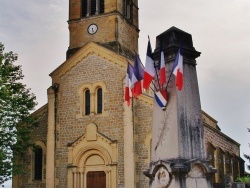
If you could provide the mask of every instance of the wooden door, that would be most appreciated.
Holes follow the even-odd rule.
[[[104,171],[89,171],[87,174],[87,188],[106,188],[106,175]]]

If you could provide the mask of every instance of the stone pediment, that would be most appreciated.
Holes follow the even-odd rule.
[[[78,147],[76,146],[80,144],[80,143],[84,141],[87,142],[96,141],[100,139],[104,142],[108,144],[111,144],[117,141],[113,141],[97,131],[97,126],[95,124],[91,123],[88,125],[87,125],[85,134],[82,135],[82,136],[72,143],[67,146],[74,147]]]
[[[79,161],[82,157],[87,151],[94,150],[98,151],[103,154],[105,159],[108,159],[109,163],[113,163],[117,161],[116,155],[117,149],[117,142],[110,139],[105,136],[97,131],[97,127],[94,123],[90,123],[86,128],[85,134],[84,134],[79,138],[77,140],[70,144],[68,144],[69,155],[69,159],[68,163],[72,165],[75,165],[79,163]]]
[[[94,54],[108,61],[117,65],[121,68],[125,70],[126,70],[127,62],[126,58],[108,49],[93,42],[89,42],[85,45],[79,50],[71,57],[68,59],[51,73],[50,76],[54,79],[59,78],[65,74],[69,71],[85,58],[89,56]]]

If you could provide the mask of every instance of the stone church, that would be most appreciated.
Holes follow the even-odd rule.
[[[27,173],[21,176],[13,177],[13,187],[18,188],[44,187],[51,188],[134,188],[144,188],[149,187],[149,179],[143,174],[148,168],[151,160],[152,120],[154,98],[148,93],[141,94],[137,99],[133,99],[129,108],[124,101],[124,91],[127,62],[133,63],[133,58],[138,49],[139,26],[138,21],[138,0],[69,0],[69,15],[68,26],[70,35],[66,61],[50,73],[52,83],[47,91],[48,103],[32,114],[39,118],[39,126],[34,129],[32,138],[39,147],[35,151],[29,150],[24,160],[19,162],[25,163]],[[217,170],[213,178],[214,186],[221,186],[228,178],[234,179],[244,172],[244,162],[240,157],[240,144],[230,138],[221,132],[216,120],[202,111],[206,145],[207,157],[210,162]],[[178,36],[187,33],[174,27],[161,34]],[[156,62],[159,49],[155,48],[154,54]],[[165,48],[163,53],[167,54],[169,48]],[[170,46],[179,41],[171,41]]]

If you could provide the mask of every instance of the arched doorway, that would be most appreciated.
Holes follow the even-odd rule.
[[[117,143],[98,133],[96,125],[91,123],[86,127],[86,131],[84,135],[68,146],[68,187],[77,188],[117,188]]]

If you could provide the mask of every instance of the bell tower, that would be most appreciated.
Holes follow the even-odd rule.
[[[83,46],[90,41],[95,42],[120,54],[130,57],[133,53],[138,51],[138,39],[139,35],[138,20],[138,0],[69,0],[69,18],[68,22],[70,37],[69,42],[69,46],[67,52],[67,59],[73,55],[76,52]]]

